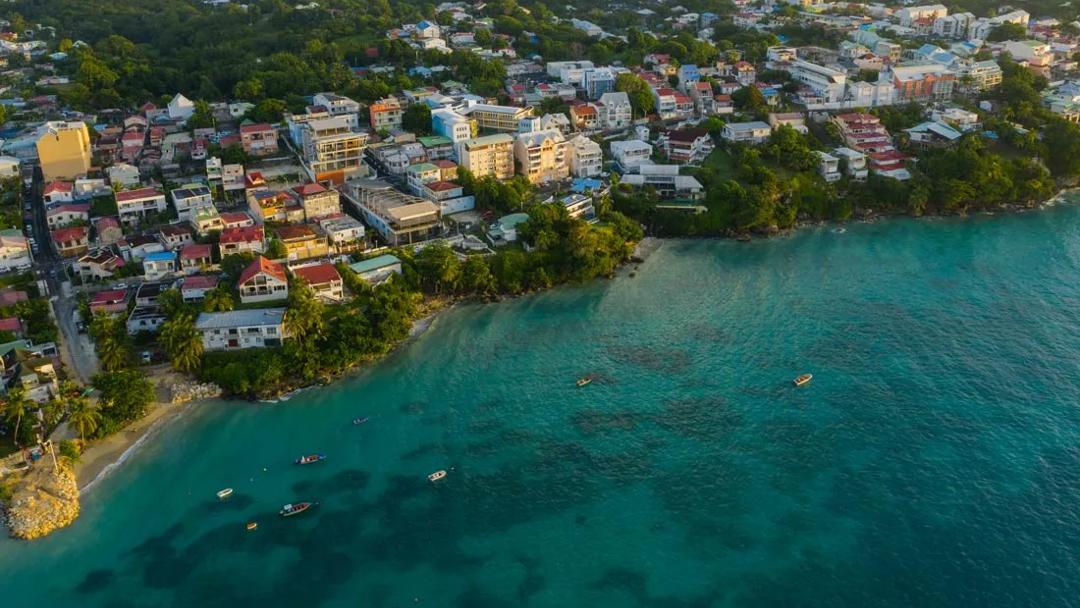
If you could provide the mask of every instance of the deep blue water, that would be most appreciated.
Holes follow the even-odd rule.
[[[1080,599],[1080,206],[1064,206],[1018,215],[851,225],[843,235],[822,228],[761,242],[668,241],[636,274],[495,305],[462,306],[442,316],[421,339],[355,378],[276,405],[212,402],[165,429],[147,449],[91,491],[76,525],[33,544],[0,540],[0,599],[5,605],[120,606],[1071,606]],[[315,511],[285,521],[275,515],[281,504],[296,500],[320,500]],[[291,459],[316,450],[329,454],[324,464],[295,468]],[[812,384],[795,390],[790,379],[806,370],[815,374]],[[425,475],[449,468],[448,478],[433,486]],[[226,485],[237,492],[223,504],[213,494]],[[580,390],[573,381],[588,372],[597,380]],[[364,427],[349,424],[360,414],[372,417]]]

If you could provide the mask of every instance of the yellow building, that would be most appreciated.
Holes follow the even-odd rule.
[[[497,134],[464,141],[458,144],[458,159],[460,166],[464,167],[473,173],[476,178],[492,175],[499,179],[510,179],[515,173],[514,156],[514,140],[509,134]]]
[[[46,123],[39,128],[36,146],[46,183],[61,179],[70,180],[86,174],[91,166],[91,147],[89,135],[86,125],[82,122],[70,122],[54,121]]]
[[[461,113],[474,121],[480,130],[489,130],[509,132],[514,132],[518,130],[520,121],[533,115],[532,107],[524,107],[504,106],[485,104],[475,104],[464,109]]]
[[[549,183],[566,179],[570,171],[570,145],[558,130],[546,130],[532,133],[519,134],[514,146],[515,155],[520,172],[533,184]]]

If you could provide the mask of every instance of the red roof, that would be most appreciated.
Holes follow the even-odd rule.
[[[301,239],[316,236],[315,231],[309,226],[301,224],[299,225],[289,225],[281,226],[275,229],[277,237],[284,241],[295,239]]]
[[[256,123],[258,124],[242,125],[240,128],[240,133],[242,134],[270,131],[273,131],[273,127],[267,123]]]
[[[46,195],[56,192],[71,192],[73,189],[73,183],[64,181],[54,181],[46,186],[44,193]]]
[[[905,160],[907,157],[902,153],[897,150],[882,151],[884,152],[873,153],[869,156],[875,161],[882,162],[892,162]]]
[[[111,227],[119,228],[119,222],[116,218],[110,217],[100,217],[95,220],[95,225],[99,233],[103,230],[107,228],[113,228]]]
[[[5,318],[0,319],[0,331],[10,331],[18,334],[22,332],[22,326],[20,320],[16,317]]]
[[[265,179],[261,173],[257,171],[250,171],[245,176],[245,187],[248,188],[260,187],[265,185]]]
[[[672,96],[676,95],[676,90],[669,88],[660,88],[655,91],[658,96]]]
[[[135,190],[117,192],[115,195],[117,202],[124,202],[143,199],[158,196],[164,196],[161,192],[154,188],[142,188]]]
[[[219,243],[241,243],[260,242],[264,240],[264,232],[262,226],[251,226],[226,228],[219,234]]]
[[[293,276],[304,279],[309,285],[319,285],[342,280],[337,270],[332,264],[326,263],[311,265],[292,269]]]
[[[308,183],[293,188],[293,190],[302,196],[308,196],[321,193],[326,192],[326,188],[317,183]]]
[[[571,108],[572,112],[580,116],[597,115],[597,111],[595,107],[590,105],[582,104]]]
[[[96,292],[90,297],[89,304],[106,304],[119,302],[123,302],[127,296],[127,290],[109,290]]]
[[[182,248],[180,252],[180,259],[197,259],[210,258],[212,254],[212,247],[208,244],[191,244]]]
[[[455,162],[445,159],[435,160],[430,162],[441,169],[446,169],[455,168],[458,166]]]
[[[212,289],[216,287],[219,281],[218,277],[214,275],[196,275],[183,278],[182,289]]]
[[[230,211],[220,213],[220,217],[225,225],[245,223],[253,221],[247,213],[242,211]]]
[[[70,203],[55,206],[50,208],[46,214],[50,216],[59,213],[67,212],[74,213],[89,213],[91,206],[89,203],[84,203],[80,204],[76,203]]]
[[[243,272],[239,278],[238,283],[242,284],[260,274],[267,274],[283,282],[288,281],[284,267],[262,256],[258,256]]]
[[[672,131],[668,135],[669,141],[688,142],[693,142],[708,135],[708,133],[705,129],[699,128],[688,128]]]
[[[427,188],[434,192],[445,191],[462,187],[453,182],[447,181],[437,181],[425,184]]]
[[[88,231],[86,227],[79,226],[59,229],[51,231],[51,236],[54,242],[61,243],[84,240],[87,238]]]

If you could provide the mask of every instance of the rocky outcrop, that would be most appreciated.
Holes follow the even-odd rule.
[[[50,463],[40,462],[16,482],[12,497],[6,505],[6,522],[10,535],[14,538],[29,540],[39,538],[70,524],[78,517],[80,509],[79,494],[74,473],[69,465],[61,463],[55,472]]]
[[[214,383],[201,383],[193,381],[180,381],[172,384],[168,387],[170,404],[180,404],[202,399],[213,398],[219,397],[222,393],[222,389]]]

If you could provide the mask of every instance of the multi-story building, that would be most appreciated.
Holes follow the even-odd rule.
[[[701,163],[714,147],[711,136],[704,128],[686,128],[669,132],[665,141],[665,146],[668,159],[675,163],[686,164],[694,164]]]
[[[1003,77],[1003,69],[992,59],[974,62],[962,68],[961,73],[960,86],[970,91],[979,92],[987,91],[1001,84]]]
[[[237,282],[241,303],[261,302],[288,299],[288,282],[286,272],[283,266],[260,255],[242,272]]]
[[[806,61],[796,59],[779,68],[788,70],[793,79],[817,94],[826,103],[841,101],[844,97],[847,81],[845,72]]]
[[[46,209],[46,222],[49,230],[62,228],[77,222],[84,223],[89,221],[91,204],[87,203],[72,203],[51,206]]]
[[[301,147],[306,168],[312,181],[318,182],[331,181],[338,183],[366,174],[366,166],[363,162],[364,148],[367,142],[367,134],[354,132],[344,117],[334,117],[305,122],[301,131]]]
[[[369,106],[370,122],[372,129],[376,131],[388,131],[401,128],[404,112],[402,105],[397,98],[392,96],[376,101]]]
[[[932,32],[937,37],[948,39],[962,39],[966,36],[969,26],[977,20],[971,12],[964,12],[936,18],[933,23]]]
[[[520,120],[534,115],[531,107],[522,108],[520,107],[485,104],[472,104],[462,110],[462,114],[475,121],[480,130],[487,130],[507,132],[514,132],[518,131]]]
[[[36,148],[45,182],[49,182],[60,179],[70,180],[86,174],[90,170],[92,159],[91,144],[87,127],[84,122],[71,122],[51,121],[43,124],[36,132]]]
[[[286,314],[286,308],[262,308],[221,312],[205,312],[200,314],[196,321],[195,327],[202,335],[203,349],[208,352],[249,348],[279,347],[287,336],[287,329],[284,322]]]
[[[638,173],[623,175],[621,183],[634,187],[653,187],[661,197],[669,199],[678,199],[695,200],[703,197],[703,186],[693,176],[679,175],[679,165],[664,165],[649,164],[638,167]]]
[[[896,66],[890,67],[890,75],[894,90],[895,100],[901,102],[917,101],[921,102],[946,100],[952,97],[957,78],[956,73],[944,65],[938,64],[925,64],[923,65]]]
[[[0,230],[0,272],[6,272],[30,268],[33,262],[30,247],[26,238],[19,229],[12,229]]]
[[[940,17],[944,17],[948,14],[948,10],[944,5],[938,4],[928,5],[905,7],[897,10],[894,15],[903,27],[911,27],[916,20],[925,19],[935,19]]]
[[[894,147],[891,136],[878,117],[864,113],[845,113],[832,118],[832,122],[836,124],[848,148],[866,155],[870,160],[870,167],[875,173],[901,180],[910,178],[910,174],[904,166],[905,156]]]
[[[326,188],[319,183],[310,183],[292,188],[296,198],[304,210],[304,216],[307,221],[312,221],[324,217],[340,214],[341,210],[339,193],[335,190]]]
[[[629,127],[632,123],[632,108],[628,95],[624,92],[610,92],[602,95],[596,105],[598,111],[600,127],[609,130],[619,129]]]
[[[351,216],[342,214],[332,217],[326,217],[316,221],[326,234],[331,252],[338,254],[345,254],[363,250],[365,245],[364,240],[365,232],[363,224]]]
[[[136,190],[116,192],[115,197],[121,223],[130,226],[137,225],[151,214],[164,213],[167,205],[165,196],[155,188],[143,188]]]
[[[276,237],[285,245],[287,259],[291,261],[325,257],[329,252],[326,236],[311,225],[305,224],[280,226],[276,230]]]
[[[475,197],[471,195],[465,195],[463,187],[452,181],[436,181],[424,183],[418,193],[423,198],[429,200],[438,205],[441,216],[446,216],[451,214],[470,210],[475,207]]]
[[[264,123],[257,124],[241,125],[239,129],[241,138],[241,144],[244,152],[252,156],[259,157],[278,153],[277,132],[270,124]]]
[[[519,134],[514,144],[515,157],[521,173],[533,184],[545,184],[562,180],[569,176],[570,155],[569,144],[558,130],[544,130],[536,132]]]
[[[1029,40],[1015,41],[1011,40],[1004,43],[1004,50],[1012,55],[1013,59],[1019,62],[1023,62],[1032,67],[1043,68],[1051,66],[1054,61],[1054,56],[1048,43],[1034,40]]]
[[[507,134],[498,134],[466,140],[457,144],[457,158],[459,165],[469,170],[476,178],[491,175],[499,179],[508,179],[513,176],[515,168],[514,163],[514,138]]]
[[[294,276],[305,281],[312,289],[317,297],[328,302],[339,302],[344,298],[343,281],[339,273],[333,264],[323,262],[296,267],[292,267],[291,271]]]
[[[1013,23],[1027,27],[1030,17],[1029,13],[1023,10],[1018,9],[990,18],[981,18],[970,24],[968,28],[967,35],[968,40],[986,40],[991,32],[996,28],[1006,23]]]
[[[321,107],[326,109],[330,116],[337,117],[343,117],[350,122],[350,125],[354,130],[359,128],[359,113],[361,109],[360,103],[355,101],[350,98],[332,93],[318,93],[313,98],[313,105],[317,107]]]
[[[209,188],[200,184],[188,184],[176,189],[172,190],[170,194],[179,219],[183,221],[190,220],[195,210],[204,207],[213,206],[213,199],[212,194]]]
[[[385,242],[393,246],[403,245],[425,241],[435,236],[438,232],[440,217],[439,207],[435,203],[401,192],[388,183],[380,180],[364,179],[351,182],[345,185],[342,192],[346,199],[363,218],[367,224],[375,229]]]
[[[754,144],[758,144],[762,143],[768,139],[772,131],[771,127],[768,123],[761,121],[751,121],[747,122],[725,123],[720,136],[727,141]]]
[[[477,129],[475,121],[468,118],[451,109],[442,108],[432,111],[432,124],[433,132],[447,137],[455,144],[474,137]]]
[[[614,141],[610,143],[610,152],[622,171],[629,172],[642,165],[651,163],[651,156],[654,148],[649,144],[640,140],[626,140],[624,141]]]
[[[845,161],[841,166],[844,172],[852,178],[858,180],[866,179],[868,175],[867,162],[867,158],[865,154],[846,147],[842,147],[835,149],[832,153],[833,155]]]
[[[57,251],[62,257],[75,257],[80,256],[88,251],[89,245],[88,236],[89,232],[87,228],[82,226],[77,226],[53,230],[50,234]]]
[[[264,250],[264,230],[262,226],[249,226],[247,227],[224,228],[219,236],[219,251],[222,258],[228,255],[247,253],[261,254]]]
[[[614,72],[611,68],[596,68],[584,71],[582,84],[587,99],[594,100],[598,99],[605,93],[613,92],[615,83],[616,76]]]
[[[570,140],[570,172],[575,177],[593,177],[601,174],[603,170],[603,151],[599,144],[583,135],[578,135]]]

